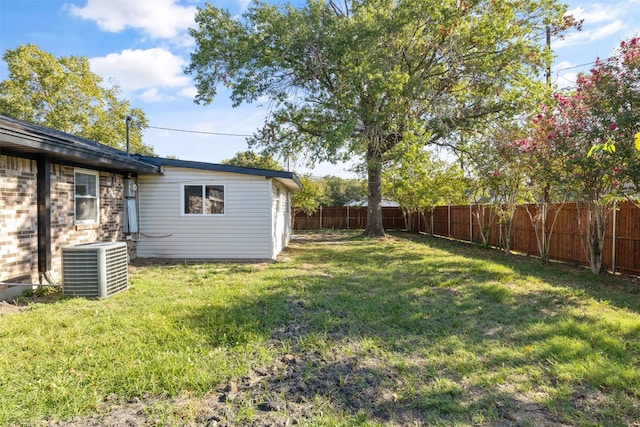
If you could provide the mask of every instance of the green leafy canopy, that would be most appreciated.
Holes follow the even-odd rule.
[[[5,52],[3,56],[9,71],[9,78],[0,83],[0,113],[99,142],[120,149],[126,149],[126,117],[130,116],[134,124],[130,129],[129,135],[131,152],[145,154],[153,154],[153,148],[142,143],[142,134],[147,125],[147,121],[141,109],[131,107],[129,102],[120,98],[120,88],[116,85],[106,87],[100,77],[90,70],[89,60],[85,56],[56,57],[41,50],[36,45],[26,44]]]
[[[523,0],[516,2],[497,0],[352,0],[339,4],[334,1],[308,0],[304,6],[276,5],[255,1],[239,20],[228,12],[208,5],[198,10],[195,29],[190,30],[197,46],[186,71],[194,75],[198,93],[196,102],[207,104],[214,100],[219,84],[229,87],[234,105],[262,100],[269,102],[271,112],[261,131],[256,133],[251,142],[289,157],[303,153],[310,162],[360,159],[367,169],[370,213],[367,228],[368,235],[383,235],[379,206],[381,199],[381,173],[388,154],[409,136],[416,144],[446,143],[457,130],[472,128],[488,118],[514,114],[528,105],[529,93],[544,90],[537,74],[550,57],[542,42],[546,26],[561,27],[564,7],[551,0]]]
[[[222,164],[253,168],[275,170],[283,170],[283,168],[278,161],[268,154],[259,154],[252,151],[240,151],[230,159],[222,160]]]

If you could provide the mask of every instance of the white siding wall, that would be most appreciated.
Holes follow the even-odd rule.
[[[272,233],[272,207],[271,203],[272,187],[271,181],[259,176],[225,173],[184,168],[164,167],[162,176],[146,175],[138,177],[139,217],[140,235],[137,247],[137,255],[144,258],[151,257],[195,259],[199,258],[238,259],[266,259],[273,258]],[[225,214],[217,216],[197,216],[183,215],[182,187],[186,184],[225,185]]]
[[[273,259],[288,243],[291,236],[290,197],[290,193],[283,185],[279,184],[274,180],[272,187],[272,194],[273,236],[272,243]]]

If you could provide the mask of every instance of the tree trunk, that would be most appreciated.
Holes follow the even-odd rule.
[[[420,215],[424,224],[424,229],[426,234],[431,235],[432,235],[432,232],[430,223],[427,219],[425,213],[425,209],[421,209],[420,211]],[[419,225],[418,230],[418,232],[421,232],[421,229]]]
[[[511,250],[512,234],[513,219],[515,215],[515,206],[511,206],[507,212],[503,212],[504,218],[502,218],[501,223],[502,226],[501,231],[502,248],[505,254],[510,254]]]
[[[295,224],[296,210],[294,209],[292,209],[291,222],[291,233],[293,234],[295,230]]]
[[[406,230],[409,231],[409,212],[405,209],[403,208],[401,209]]]
[[[536,214],[532,215],[529,205],[525,205],[525,208],[533,228],[536,239],[539,255],[542,263],[549,264],[550,256],[551,241],[556,222],[559,214],[564,205],[564,201],[555,207],[555,209],[550,226],[549,223],[549,215],[550,205],[547,201],[536,203]]]
[[[488,207],[484,204],[477,204],[478,209],[472,213],[476,219],[479,227],[480,233],[482,240],[484,246],[488,247],[490,244],[490,236],[491,230],[493,223],[493,209]]]
[[[592,213],[588,215],[589,228],[588,235],[588,241],[590,257],[590,266],[593,273],[598,274],[603,271],[602,258],[602,253],[604,242],[606,226],[608,221],[607,214],[607,208],[603,206],[594,204],[590,204],[590,206]]]
[[[604,243],[606,227],[608,222],[608,212],[610,209],[610,205],[602,205],[590,201],[585,203],[587,208],[586,215],[586,223],[583,227],[581,216],[578,209],[578,223],[583,244],[585,249],[585,253],[589,261],[591,271],[595,274],[599,274],[603,271],[602,256],[602,252]]]
[[[382,189],[381,182],[382,172],[380,156],[370,152],[367,156],[368,188],[368,196],[367,223],[365,233],[366,237],[384,237],[385,233],[383,225],[381,202],[382,202]]]

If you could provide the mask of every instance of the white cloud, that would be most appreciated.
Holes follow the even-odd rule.
[[[623,21],[619,20],[615,20],[614,22],[592,29],[584,29],[579,32],[574,32],[557,41],[553,45],[554,49],[588,43],[603,39],[620,32],[628,26]]]
[[[237,0],[238,5],[241,11],[242,12],[246,11],[246,10],[251,2],[251,0]]]
[[[140,90],[154,87],[181,88],[189,86],[192,80],[183,73],[183,68],[186,63],[184,59],[163,48],[154,48],[145,50],[125,50],[120,53],[113,53],[103,57],[90,58],[91,70],[105,79],[115,78],[124,90]]]
[[[122,89],[126,96],[136,94],[145,102],[160,102],[173,98],[175,91],[180,96],[186,96],[194,90],[191,79],[183,73],[183,68],[186,63],[184,59],[163,48],[155,48],[144,50],[125,50],[119,53],[113,53],[103,57],[90,58],[91,70],[100,76],[106,81],[114,80]]]
[[[571,31],[564,39],[560,40],[554,41],[553,45],[554,49],[579,45],[591,45],[595,42],[603,41],[614,36],[618,39],[622,38],[626,29],[633,28],[637,28],[639,16],[635,11],[640,0],[629,0],[613,2],[600,2],[585,0],[575,0],[570,3],[581,3],[581,5],[568,10],[567,14],[572,15],[579,20],[583,20],[583,27],[582,31]]]
[[[151,88],[139,94],[139,98],[146,102],[151,103],[160,102],[164,100],[165,98],[160,92],[157,88]]]
[[[576,65],[569,61],[563,61],[556,64],[554,64],[553,68],[554,72],[556,70],[561,70],[570,68]]]
[[[557,77],[554,82],[554,83],[558,89],[561,89],[575,86],[578,73],[576,72],[565,72],[563,73],[559,73]]]
[[[195,86],[191,86],[184,88],[178,92],[178,95],[182,97],[190,99],[194,99],[196,96],[198,92]]]
[[[620,32],[628,26],[624,22],[620,20],[615,21],[602,27],[597,28],[591,32],[590,37],[591,40],[597,40],[605,38]]]
[[[593,4],[587,11],[583,6],[579,6],[573,9],[567,11],[567,15],[572,15],[579,20],[584,20],[585,24],[592,24],[602,22],[608,22],[618,18],[622,12],[621,8],[614,5],[603,6],[603,5],[597,3]]]
[[[87,0],[86,6],[82,7],[67,5],[69,12],[74,16],[89,20],[95,21],[100,29],[111,32],[119,32],[127,28],[132,28],[140,30],[152,39],[172,39],[185,32],[188,27],[194,27],[195,6],[183,6],[176,4],[176,0],[155,0],[151,1],[129,0]]]

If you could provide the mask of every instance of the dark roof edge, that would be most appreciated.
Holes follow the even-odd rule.
[[[234,173],[280,179],[291,180],[301,189],[302,185],[300,181],[294,172],[265,169],[243,167],[237,166],[203,162],[172,159],[135,154],[131,156],[142,162],[158,166],[169,166],[183,168],[197,169],[222,172]]]
[[[141,162],[131,156],[127,156],[126,152],[95,141],[63,132],[58,130],[0,114],[1,132],[8,141],[12,141],[15,147],[23,147],[36,150],[40,152],[62,157],[81,164],[82,159],[120,170],[125,169],[132,172],[159,173],[159,169],[153,165]]]

